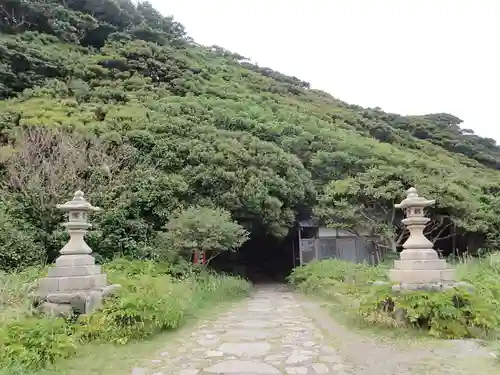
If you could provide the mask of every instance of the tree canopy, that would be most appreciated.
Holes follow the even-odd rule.
[[[183,26],[170,17],[164,17],[147,2],[124,0],[5,0],[0,6],[0,171],[1,217],[8,218],[13,231],[30,231],[23,239],[27,247],[38,246],[49,260],[55,256],[64,238],[55,204],[66,201],[75,190],[82,189],[93,203],[106,209],[95,217],[96,229],[88,237],[93,248],[104,256],[141,254],[156,238],[175,213],[193,206],[213,207],[229,212],[233,219],[252,228],[262,228],[271,235],[283,236],[300,215],[313,215],[329,225],[349,227],[356,223],[372,228],[382,238],[389,238],[398,232],[386,215],[412,184],[423,194],[438,201],[432,212],[437,233],[450,226],[467,244],[470,238],[479,239],[480,246],[495,246],[499,228],[500,148],[491,140],[459,127],[461,120],[449,114],[431,114],[424,116],[402,116],[350,105],[310,86],[307,82],[249,62],[247,58],[218,46],[200,46],[187,36]],[[9,267],[33,261],[33,254],[10,256]],[[0,237],[10,235],[0,230]],[[0,244],[11,242],[0,238]]]

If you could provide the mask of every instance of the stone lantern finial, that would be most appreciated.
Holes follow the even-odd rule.
[[[424,230],[430,219],[425,216],[424,209],[436,203],[435,200],[429,200],[418,195],[416,187],[412,187],[406,191],[407,197],[400,203],[395,205],[395,208],[399,208],[405,210],[406,218],[401,221],[407,228],[409,232],[409,236],[403,245],[403,250],[400,254],[400,260],[395,261],[394,266],[390,271],[390,278],[393,283],[399,284],[396,288],[403,289],[417,289],[421,286],[437,285],[441,287],[452,283],[454,279],[454,270],[449,268],[445,260],[439,258],[437,253],[433,248],[433,243],[426,238],[424,234]]]

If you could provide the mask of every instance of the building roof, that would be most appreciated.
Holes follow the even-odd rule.
[[[309,228],[313,227],[317,227],[318,226],[316,221],[315,220],[310,218],[310,219],[303,220],[299,221],[299,226],[301,227],[305,227],[305,228],[309,227]]]

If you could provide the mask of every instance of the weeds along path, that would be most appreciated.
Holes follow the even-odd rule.
[[[228,312],[220,315],[217,319],[201,323],[196,331],[186,337],[177,337],[152,359],[147,367],[137,367],[131,370],[132,375],[203,375],[220,374],[251,375],[296,374],[313,375],[317,374],[340,375],[352,374],[359,375],[417,375],[421,374],[442,375],[478,375],[494,373],[493,361],[484,353],[475,347],[472,352],[464,344],[447,346],[429,342],[410,344],[398,341],[389,342],[352,332],[335,322],[317,304],[294,294],[285,287],[271,286],[258,288],[251,298],[239,304]]]

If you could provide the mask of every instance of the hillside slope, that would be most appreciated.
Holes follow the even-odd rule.
[[[455,243],[495,246],[500,220],[498,198],[500,150],[493,142],[458,129],[459,120],[449,115],[405,117],[350,105],[309,87],[308,83],[250,63],[244,57],[220,48],[199,46],[185,35],[182,25],[160,15],[147,2],[135,6],[128,0],[6,0],[0,7],[0,114],[0,170],[2,202],[0,206],[0,263],[5,268],[53,257],[61,242],[60,214],[53,206],[67,199],[76,188],[84,190],[94,204],[106,207],[88,241],[105,257],[117,253],[141,256],[149,253],[156,234],[175,210],[192,204],[213,205],[230,210],[234,218],[255,231],[265,231],[278,237],[287,232],[298,216],[316,215],[320,220],[343,227],[362,223],[380,237],[379,245],[393,247],[392,241],[401,228],[393,224],[392,204],[403,197],[404,190],[415,183],[423,193],[438,200],[429,233],[434,239],[454,237]]]

